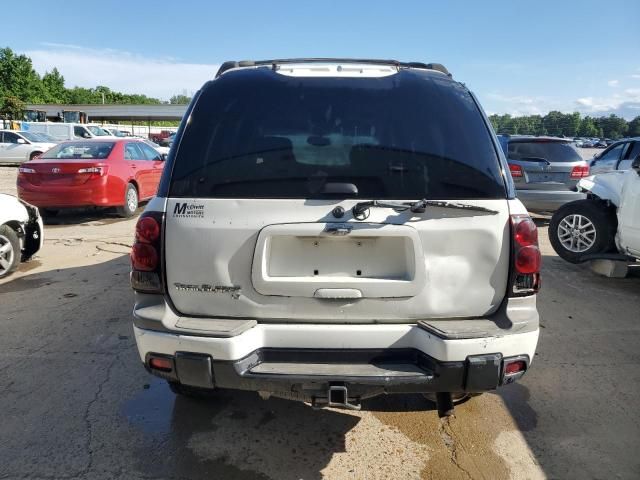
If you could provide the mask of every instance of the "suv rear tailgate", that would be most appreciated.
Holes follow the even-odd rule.
[[[349,210],[356,201],[341,201],[284,199],[254,200],[232,199],[180,199],[168,199],[165,234],[165,263],[168,294],[176,310],[185,315],[211,317],[253,318],[263,321],[305,321],[334,323],[393,322],[432,318],[479,317],[495,311],[505,295],[508,277],[510,244],[508,200],[468,200],[464,202],[493,210],[497,214],[432,207],[420,214],[372,208],[368,219],[362,222],[353,219]],[[348,213],[338,220],[330,213],[339,204]],[[332,233],[336,226],[345,229],[338,234]]]

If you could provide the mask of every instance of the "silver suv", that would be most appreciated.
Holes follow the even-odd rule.
[[[577,200],[584,199],[585,195],[577,191],[577,184],[580,179],[589,176],[589,164],[580,155],[574,147],[571,139],[552,137],[541,137],[500,135],[499,139],[507,158],[511,174],[515,182],[518,197],[530,211],[554,211],[566,203]]]
[[[441,65],[372,60],[295,59],[224,63],[217,75],[194,96],[172,146],[157,197],[150,202],[138,223],[132,253],[131,283],[135,290],[134,329],[141,360],[151,373],[166,379],[176,394],[200,394],[220,388],[243,389],[305,401],[313,405],[358,408],[363,399],[385,393],[425,393],[437,397],[440,413],[451,413],[453,400],[497,388],[522,376],[530,368],[538,338],[538,314],[536,308],[540,263],[536,227],[516,195],[504,156],[487,119],[473,94]]]

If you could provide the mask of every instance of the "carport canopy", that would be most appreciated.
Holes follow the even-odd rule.
[[[63,110],[70,111],[80,111],[85,112],[88,116],[88,121],[97,123],[106,121],[114,123],[119,122],[144,121],[148,122],[155,121],[180,121],[187,109],[187,105],[167,104],[151,104],[135,105],[113,104],[27,104],[24,109],[31,110],[38,110],[45,111],[48,119],[57,117]]]

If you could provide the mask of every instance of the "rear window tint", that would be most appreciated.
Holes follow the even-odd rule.
[[[51,159],[72,159],[76,158],[89,159],[104,159],[109,156],[114,146],[114,142],[70,142],[57,145],[43,154],[40,158]]]
[[[325,198],[331,195],[331,183],[353,184],[355,193],[342,195],[355,198],[440,199],[506,198],[505,185],[500,173],[499,162],[489,131],[477,106],[465,87],[445,77],[424,72],[404,71],[382,78],[307,78],[284,76],[266,68],[227,73],[204,88],[185,127],[174,162],[169,195],[177,197],[224,198]]]
[[[570,143],[554,141],[546,142],[540,140],[535,142],[509,142],[508,149],[508,158],[515,160],[525,160],[528,158],[541,158],[553,162],[572,162],[581,161],[582,158],[575,148]]]

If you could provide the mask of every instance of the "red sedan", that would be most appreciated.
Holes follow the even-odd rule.
[[[139,202],[149,199],[156,194],[164,164],[164,159],[162,155],[143,141],[138,139],[94,139],[60,143],[34,160],[23,163],[19,169],[17,184],[19,197],[27,202],[37,206],[46,214],[54,214],[62,208],[94,206],[99,207],[116,207],[119,215],[126,217],[132,216],[138,207]]]

